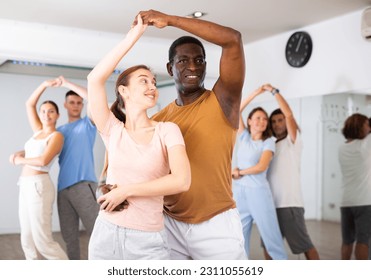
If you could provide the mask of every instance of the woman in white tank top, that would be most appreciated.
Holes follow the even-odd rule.
[[[55,189],[49,175],[49,171],[52,164],[60,152],[63,146],[63,135],[56,131],[56,123],[59,116],[58,106],[52,101],[45,101],[41,104],[39,114],[37,113],[36,106],[40,97],[47,87],[59,87],[62,83],[61,79],[57,78],[56,79],[45,81],[35,90],[26,102],[26,107],[28,119],[34,134],[26,143],[23,150],[12,154],[9,159],[12,164],[17,165],[23,165],[22,172],[18,182],[20,188],[19,197],[19,214],[21,230],[21,243],[26,259],[38,259],[41,254],[46,259],[67,259],[67,256],[61,247],[52,237],[52,210],[55,197]]]

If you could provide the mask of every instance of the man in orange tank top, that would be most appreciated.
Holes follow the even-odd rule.
[[[246,259],[241,223],[232,194],[231,181],[231,164],[233,150],[239,118],[239,110],[245,73],[245,65],[243,45],[240,33],[236,30],[207,21],[192,18],[173,16],[151,10],[139,12],[145,23],[160,28],[170,26],[181,29],[222,48],[219,70],[219,76],[211,90],[205,89],[204,82],[206,71],[206,57],[204,48],[201,42],[194,37],[185,36],[174,41],[169,50],[169,61],[167,65],[168,74],[174,78],[177,94],[177,99],[153,117],[158,121],[171,121],[177,124],[182,131],[191,165],[192,179],[190,190],[176,195],[166,196],[164,201],[165,221],[172,259]]]

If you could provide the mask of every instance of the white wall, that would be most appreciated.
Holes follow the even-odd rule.
[[[370,77],[371,69],[371,41],[364,40],[360,34],[361,11],[353,13],[301,29],[306,31],[312,36],[313,48],[312,56],[306,66],[302,68],[294,68],[289,66],[285,58],[285,46],[290,34],[296,30],[250,44],[246,46],[247,73],[245,83],[246,91],[249,91],[268,81],[282,88],[287,97],[310,96],[353,91],[371,92],[371,81]]]
[[[247,68],[244,91],[245,95],[263,83],[269,82],[280,88],[282,93],[290,100],[303,131],[304,145],[303,163],[304,175],[303,190],[305,198],[307,218],[322,218],[322,168],[322,157],[321,153],[323,144],[322,136],[321,113],[322,95],[349,91],[370,92],[371,80],[369,76],[371,72],[371,42],[364,41],[360,34],[361,10],[341,17],[304,28],[313,38],[313,54],[308,64],[303,68],[290,68],[284,57],[285,44],[291,33],[286,33],[250,44],[245,46]],[[115,34],[11,21],[0,19],[0,32],[2,36],[0,43],[0,60],[13,59],[44,62],[65,65],[92,67],[111,48],[122,38],[122,34]],[[30,93],[45,77],[20,76],[0,73],[0,95],[3,101],[0,105],[2,134],[0,149],[0,170],[3,180],[3,201],[0,205],[0,233],[19,231],[17,207],[18,200],[16,182],[21,169],[12,167],[8,163],[8,157],[11,152],[19,150],[31,134],[24,110],[24,103]],[[143,37],[120,67],[145,62],[151,66],[155,72],[165,74],[165,63],[169,41]],[[206,85],[209,87],[217,76],[220,49],[206,45],[208,66],[207,71],[208,79]],[[176,98],[173,87],[161,89],[160,108]],[[63,100],[62,89],[59,96],[53,95],[59,91],[55,89],[42,97],[54,99],[62,106]],[[269,94],[259,101],[269,110]],[[54,220],[54,229],[58,229],[58,223]],[[62,117],[59,123],[64,123],[66,119]],[[97,172],[101,169],[97,163]],[[52,171],[55,178],[56,170]],[[102,157],[101,153],[96,157]],[[76,81],[83,83],[87,81]]]

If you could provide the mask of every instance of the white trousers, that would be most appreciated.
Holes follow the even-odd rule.
[[[170,258],[168,244],[165,229],[158,232],[152,232],[144,231],[122,227],[111,223],[100,216],[98,216],[96,220],[92,234],[90,238],[88,251],[89,253],[88,260],[167,260]]]
[[[176,260],[246,260],[247,258],[244,248],[244,240],[242,232],[242,227],[239,214],[236,208],[221,213],[207,221],[197,224],[190,224],[178,221],[165,214],[165,222],[170,248],[171,246],[171,259]]]
[[[52,238],[52,215],[53,205],[55,198],[55,189],[48,173],[43,175],[28,176],[20,177],[18,184],[20,188],[19,197],[19,216],[21,231],[21,243],[26,259],[29,260],[39,259],[39,254],[41,254],[44,258],[54,260],[64,260],[69,258],[58,243]]]

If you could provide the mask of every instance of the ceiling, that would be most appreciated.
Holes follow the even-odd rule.
[[[165,0],[66,0],[60,1],[46,0],[0,0],[0,18],[13,20],[55,25],[117,33],[125,33],[139,10],[155,9],[170,14],[186,16],[197,10],[208,13],[203,19],[211,21],[237,29],[243,34],[244,43],[248,43],[288,31],[302,28],[309,25],[371,6],[371,0],[189,0],[185,1]],[[174,28],[166,28],[166,31],[150,27],[146,32],[145,36],[173,39],[182,35],[182,32]]]
[[[142,10],[154,9],[165,13],[182,16],[186,16],[196,11],[201,11],[207,13],[202,19],[211,21],[234,28],[242,33],[244,44],[249,43],[282,33],[303,28],[309,25],[349,13],[365,9],[371,5],[371,0],[190,0],[184,1],[166,0],[33,0],[0,0],[0,18],[15,21],[30,22],[48,25],[67,26],[65,27],[123,34],[128,30],[138,12]],[[41,67],[18,65],[8,61],[0,65],[0,72],[10,73],[40,75],[49,75],[55,72],[70,78],[85,78],[91,69],[56,65],[48,65]],[[153,27],[147,29],[144,36],[172,40],[185,34],[184,32],[172,27],[168,27],[162,30]],[[158,75],[157,80],[167,83],[169,78],[167,74]]]

